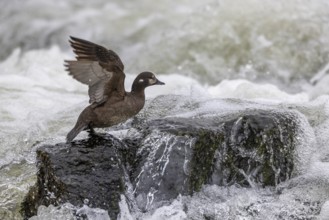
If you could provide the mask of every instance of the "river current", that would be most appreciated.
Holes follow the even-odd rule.
[[[128,92],[136,74],[146,70],[153,71],[166,86],[146,89],[147,103],[160,95],[172,94],[188,96],[196,100],[224,100],[228,99],[249,100],[260,105],[272,105],[289,106],[298,110],[305,118],[304,132],[308,138],[304,146],[298,174],[286,184],[284,193],[276,195],[271,188],[249,188],[206,186],[192,197],[179,197],[170,204],[147,213],[130,213],[124,196],[120,204],[121,208],[120,219],[202,219],[204,212],[216,219],[329,219],[329,45],[329,3],[324,0],[277,0],[213,0],[197,1],[179,0],[153,1],[149,0],[133,1],[108,1],[104,0],[86,1],[72,1],[14,0],[0,2],[0,190],[0,219],[20,219],[19,205],[29,188],[36,181],[35,150],[39,145],[63,142],[67,133],[73,125],[80,111],[88,104],[87,87],[72,79],[64,70],[63,61],[74,57],[68,43],[69,35],[83,38],[111,48],[117,52],[125,65],[126,79],[125,85]],[[61,207],[41,207],[35,219],[72,219],[72,205],[66,204]],[[109,219],[104,210],[82,207],[91,219]],[[215,102],[207,102],[202,111],[207,112],[217,108]],[[194,208],[184,211],[186,205]],[[78,136],[83,139],[85,133]]]

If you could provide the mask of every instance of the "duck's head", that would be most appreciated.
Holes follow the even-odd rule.
[[[132,87],[132,91],[144,90],[146,87],[154,85],[162,85],[166,84],[158,80],[152,72],[143,72],[139,74],[134,81]]]

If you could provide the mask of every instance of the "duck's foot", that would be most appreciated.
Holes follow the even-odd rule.
[[[115,141],[121,141],[120,139],[109,133],[99,133],[94,130],[94,128],[89,125],[85,130],[90,134],[88,136],[91,138],[109,138]]]
[[[93,128],[93,126],[92,128],[89,124],[87,130],[87,131],[89,134],[90,135],[96,135],[97,134]]]
[[[92,137],[101,137],[102,135],[98,133],[90,126],[87,126],[89,127],[85,130],[90,134],[87,136]]]

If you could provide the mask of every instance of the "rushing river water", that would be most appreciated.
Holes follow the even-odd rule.
[[[179,197],[169,205],[161,207],[149,213],[130,213],[123,197],[121,204],[121,219],[200,219],[204,212],[217,219],[329,219],[329,42],[329,2],[325,0],[277,0],[214,0],[196,1],[180,0],[152,1],[148,0],[134,1],[108,1],[104,0],[86,1],[59,1],[26,0],[0,1],[0,194],[0,219],[20,219],[19,206],[22,199],[36,179],[35,149],[42,144],[64,142],[66,133],[70,130],[82,108],[88,104],[87,87],[75,81],[64,71],[63,60],[74,57],[67,41],[70,35],[91,40],[115,50],[124,62],[127,76],[125,85],[128,91],[135,76],[146,69],[155,72],[157,76],[166,86],[146,89],[147,101],[163,94],[186,95],[196,99],[219,99],[232,98],[255,101],[259,104],[267,103],[293,106],[303,114],[309,123],[305,128],[309,138],[299,174],[289,181],[287,189],[280,195],[274,194],[270,188],[248,188],[205,186],[202,191],[191,197]],[[34,219],[57,219],[72,218],[70,203],[58,208],[40,208],[39,213]],[[88,212],[91,219],[108,219],[103,210],[85,208],[81,211]],[[203,111],[212,110],[217,106],[205,106]],[[186,205],[196,208],[184,211]]]

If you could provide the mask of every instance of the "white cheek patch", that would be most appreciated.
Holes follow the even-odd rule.
[[[137,82],[142,83],[145,81],[143,79],[138,79],[140,80]]]
[[[153,79],[149,79],[149,84],[151,84],[151,85],[156,83],[156,80],[152,78]]]

